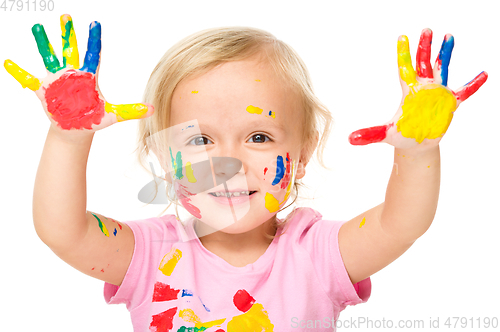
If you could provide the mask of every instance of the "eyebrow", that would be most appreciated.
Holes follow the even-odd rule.
[[[268,121],[256,120],[258,121],[250,122],[246,125],[252,128],[273,129],[277,130],[284,134],[285,130],[284,126],[273,121]],[[220,130],[220,128],[215,128],[211,126],[208,124],[200,124],[200,128],[201,126],[205,127],[210,130]]]

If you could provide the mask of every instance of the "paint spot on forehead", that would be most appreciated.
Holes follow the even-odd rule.
[[[261,80],[259,79],[257,79],[254,81],[261,82]]]
[[[195,94],[196,94],[200,91],[194,90],[190,93]]]
[[[247,112],[248,112],[252,114],[261,114],[263,110],[261,108],[254,106],[250,105],[246,108]]]

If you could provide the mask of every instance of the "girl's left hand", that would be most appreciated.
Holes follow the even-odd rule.
[[[439,55],[433,69],[430,64],[430,56],[432,33],[431,29],[423,29],[417,52],[417,73],[412,66],[408,39],[405,35],[398,38],[398,61],[400,81],[403,92],[402,101],[396,114],[389,122],[384,125],[357,130],[349,135],[349,142],[354,145],[364,145],[377,142],[385,142],[397,148],[405,149],[417,146],[437,146],[439,142],[447,130],[455,111],[459,105],[478,90],[487,79],[487,72],[482,72],[469,83],[455,91],[447,88],[448,68],[454,43],[454,38],[450,33],[445,36]]]

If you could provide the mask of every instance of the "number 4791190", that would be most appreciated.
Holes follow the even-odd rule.
[[[54,11],[54,1],[52,0],[3,0],[0,6],[0,10],[9,11],[15,11],[13,10],[22,11]]]

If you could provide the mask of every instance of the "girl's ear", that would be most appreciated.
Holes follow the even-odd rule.
[[[304,177],[306,172],[305,168],[309,162],[317,146],[319,138],[319,133],[315,129],[315,133],[314,136],[310,138],[308,142],[304,145],[301,151],[299,162],[297,166],[296,179],[300,179]]]

